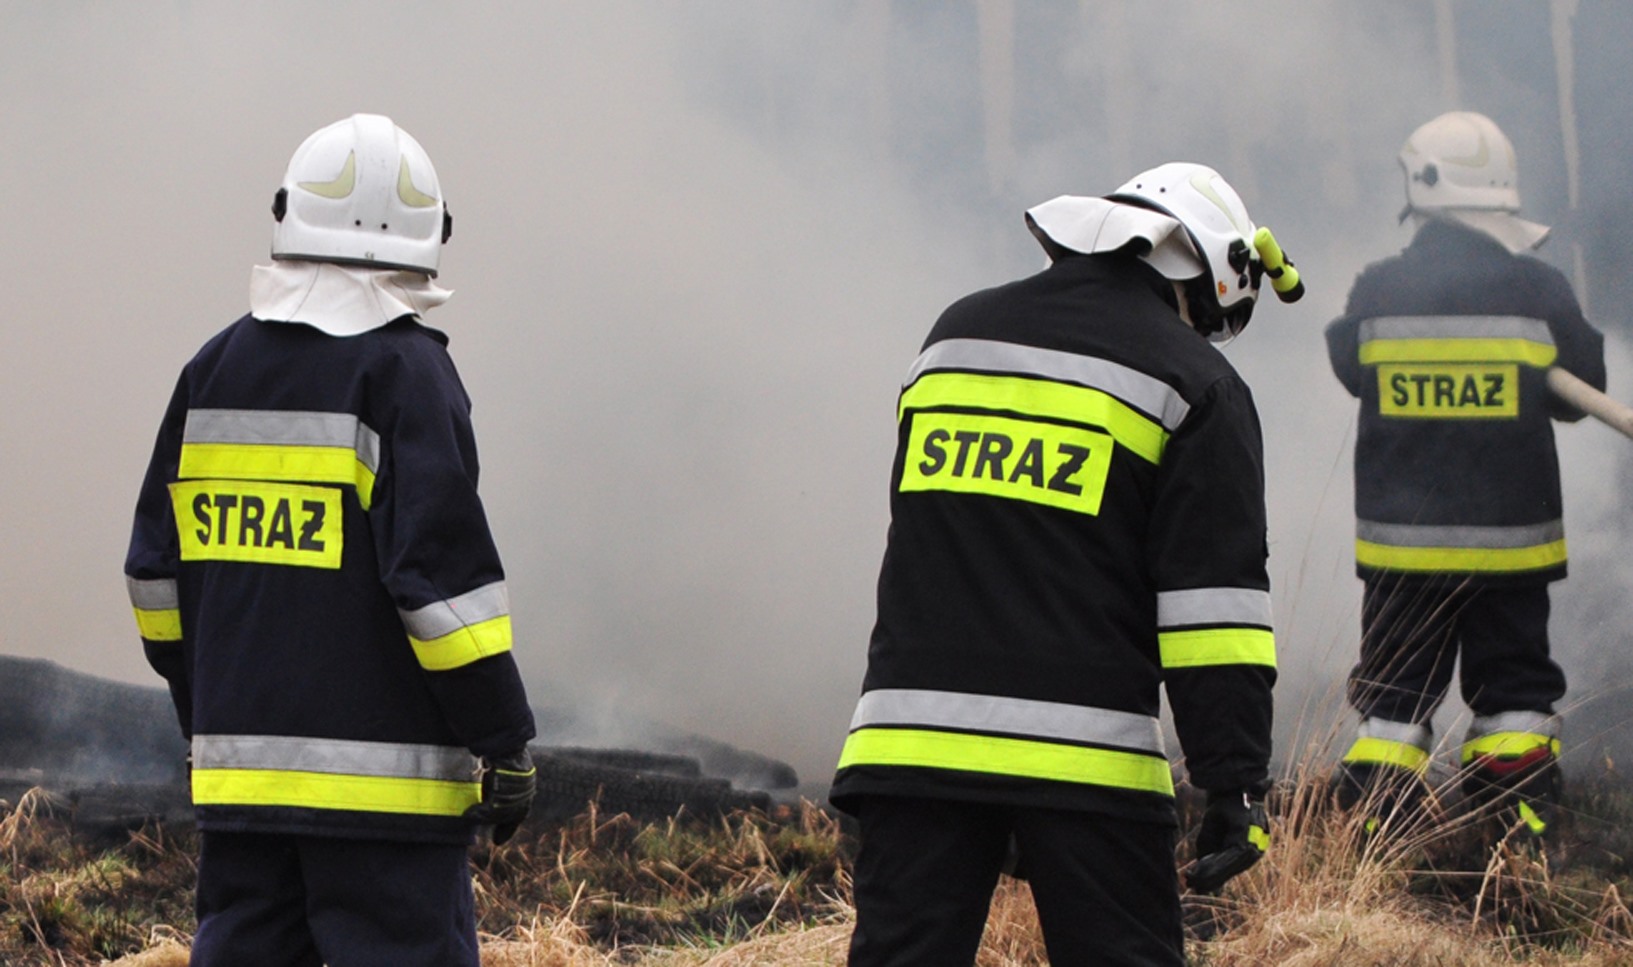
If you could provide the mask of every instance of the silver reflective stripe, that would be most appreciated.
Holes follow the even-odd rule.
[[[188,411],[183,437],[184,442],[199,444],[236,444],[335,447],[355,450],[358,460],[372,472],[379,472],[380,442],[378,433],[351,414],[307,411],[274,411],[219,409],[197,409]]]
[[[505,582],[498,581],[444,601],[436,602],[414,610],[400,610],[400,615],[409,636],[421,641],[430,641],[484,621],[510,614],[508,594]]]
[[[1555,344],[1546,321],[1526,317],[1454,315],[1450,316],[1422,316],[1376,317],[1363,320],[1358,329],[1359,341],[1363,343],[1376,340],[1482,338],[1519,339],[1551,346]]]
[[[128,594],[133,608],[146,611],[169,610],[179,608],[179,598],[176,579],[138,579],[126,576]]]
[[[1427,725],[1416,725],[1368,717],[1362,719],[1357,732],[1358,738],[1373,738],[1412,746],[1429,753],[1432,740],[1432,729]]]
[[[943,369],[1026,375],[1087,386],[1101,390],[1156,418],[1170,431],[1176,429],[1188,413],[1189,406],[1174,388],[1160,380],[1126,366],[1099,358],[991,340],[953,339],[936,343],[920,354],[909,371],[903,385],[909,386],[927,371]]]
[[[458,747],[279,736],[232,735],[195,735],[191,743],[194,769],[233,769],[311,772],[329,774],[468,782],[476,780],[478,761],[469,751]]]
[[[1358,519],[1356,534],[1363,541],[1395,547],[1427,547],[1493,549],[1534,547],[1563,540],[1564,530],[1562,519],[1539,524],[1510,526],[1446,526],[1387,524]]]
[[[1554,739],[1560,738],[1561,723],[1558,716],[1531,711],[1509,711],[1486,716],[1478,716],[1473,719],[1467,734],[1469,741],[1488,735],[1505,732],[1517,732],[1541,735]]]
[[[1244,588],[1216,587],[1159,592],[1157,596],[1157,621],[1160,628],[1213,624],[1243,624],[1272,627],[1271,597],[1268,591]]]
[[[851,722],[851,730],[881,726],[921,727],[1013,735],[1111,746],[1165,756],[1159,721],[1154,717],[1133,713],[1043,701],[933,690],[879,689],[863,693]]]

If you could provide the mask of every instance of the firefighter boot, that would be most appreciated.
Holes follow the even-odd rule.
[[[1335,799],[1339,808],[1364,815],[1362,829],[1367,841],[1380,834],[1397,835],[1423,822],[1428,797],[1423,779],[1415,770],[1389,765],[1347,762],[1340,765],[1334,780]]]
[[[1491,819],[1503,835],[1515,830],[1537,841],[1547,837],[1558,819],[1563,783],[1557,756],[1552,749],[1542,745],[1518,756],[1487,755],[1474,759],[1466,768],[1462,786],[1469,804],[1477,814]]]
[[[1562,785],[1558,718],[1542,713],[1521,711],[1476,717],[1461,753],[1464,776],[1462,784],[1469,806],[1480,816],[1489,816],[1500,822],[1503,836],[1514,829],[1539,840],[1548,834],[1558,817]]]

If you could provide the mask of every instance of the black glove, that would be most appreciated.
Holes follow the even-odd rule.
[[[1230,879],[1248,869],[1261,859],[1269,845],[1269,825],[1261,793],[1239,789],[1227,791],[1210,791],[1196,844],[1197,860],[1186,873],[1187,884],[1194,893],[1215,894]]]
[[[492,842],[496,845],[503,844],[511,838],[529,811],[536,791],[536,768],[527,750],[523,748],[507,755],[481,759],[479,773],[481,786],[479,803],[467,809],[464,815],[478,824],[493,826]]]

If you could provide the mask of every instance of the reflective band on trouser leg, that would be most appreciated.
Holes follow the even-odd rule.
[[[1429,745],[1432,733],[1427,726],[1399,723],[1373,718],[1364,718],[1358,730],[1358,738],[1341,759],[1345,764],[1384,766],[1406,769],[1419,774],[1426,772],[1429,760]]]
[[[1563,524],[1560,520],[1524,526],[1441,526],[1388,524],[1362,520],[1357,522],[1356,558],[1361,565],[1380,569],[1419,572],[1461,572],[1510,573],[1546,569],[1564,564],[1567,558]]]
[[[1560,754],[1560,721],[1557,715],[1526,710],[1516,710],[1475,717],[1471,723],[1461,755],[1461,762],[1467,764],[1480,757],[1491,757],[1510,760],[1523,758],[1545,748],[1556,759]]]
[[[512,649],[512,633],[507,586],[501,580],[450,599],[432,603],[421,608],[399,612],[419,663],[428,671],[441,671],[459,667],[486,657],[503,653]]]
[[[296,807],[414,815],[457,816],[480,800],[480,784],[476,780],[476,759],[465,750],[451,747],[274,736],[196,735],[193,741],[192,793],[195,805],[235,805]]]
[[[1069,745],[1036,740],[899,728],[863,728],[850,733],[839,761],[839,769],[857,766],[912,766],[1086,784],[1173,796],[1172,775],[1166,759],[1146,754]]]
[[[1247,664],[1276,667],[1275,643],[1273,633],[1267,629],[1244,628],[1211,628],[1180,631],[1160,631],[1158,636],[1161,664],[1164,669],[1194,668],[1208,666]]]

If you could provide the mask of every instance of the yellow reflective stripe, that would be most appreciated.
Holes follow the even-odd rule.
[[[134,612],[139,631],[140,637],[153,641],[180,641],[183,636],[180,609],[170,609],[148,610],[136,608]]]
[[[438,816],[458,816],[480,801],[480,783],[427,779],[335,774],[301,771],[242,769],[194,769],[192,773],[192,793],[194,805],[276,806]]]
[[[1420,773],[1426,772],[1429,759],[1429,753],[1415,745],[1374,737],[1362,737],[1357,739],[1341,760],[1346,763],[1394,766]]]
[[[901,492],[944,491],[1016,499],[1089,515],[1099,514],[1114,448],[1113,436],[1097,430],[996,416],[934,411],[925,411],[914,418],[899,488]]]
[[[1518,811],[1521,818],[1532,834],[1540,836],[1546,832],[1547,824],[1528,803],[1521,801],[1518,805]]]
[[[427,641],[409,637],[420,665],[426,670],[439,671],[457,668],[486,657],[503,653],[512,649],[512,630],[509,614],[459,628],[448,634]]]
[[[345,447],[224,443],[183,443],[178,472],[180,478],[203,478],[282,481],[334,484],[354,487],[365,511],[371,506],[375,474],[358,458],[356,449]]]
[[[933,373],[923,376],[902,392],[897,419],[903,418],[908,411],[936,407],[966,407],[1012,411],[1024,415],[1093,425],[1107,430],[1117,442],[1151,464],[1159,463],[1169,435],[1162,425],[1102,390],[1039,379],[962,373]]]
[[[1547,735],[1524,732],[1499,732],[1478,737],[1467,742],[1462,746],[1461,761],[1466,764],[1478,757],[1490,756],[1503,757],[1520,757],[1537,749],[1547,747],[1556,758],[1560,755],[1561,747],[1559,740]]]
[[[331,487],[243,480],[184,480],[169,485],[178,534],[180,556],[183,561],[211,560],[340,569],[343,558],[344,533],[341,490]]]
[[[1561,539],[1535,546],[1510,548],[1426,547],[1402,547],[1385,545],[1358,539],[1356,543],[1356,559],[1362,565],[1380,569],[1429,572],[1519,572],[1542,569],[1563,564],[1567,560],[1565,540]]]
[[[1250,844],[1258,848],[1260,852],[1267,852],[1270,844],[1270,834],[1265,828],[1255,825],[1249,825],[1247,837]]]
[[[1172,778],[1166,759],[1122,751],[1069,745],[1017,738],[908,729],[863,729],[850,733],[841,755],[839,769],[855,766],[913,766],[1080,783],[1173,796]]]
[[[1510,362],[1545,368],[1553,364],[1557,356],[1556,346],[1518,338],[1450,338],[1442,339],[1421,338],[1417,339],[1382,339],[1360,343],[1359,359],[1362,366],[1386,362],[1457,362],[1486,363]]]
[[[1253,628],[1212,628],[1178,631],[1160,631],[1158,637],[1162,668],[1186,668],[1238,664],[1263,665],[1276,668],[1274,632]]]

